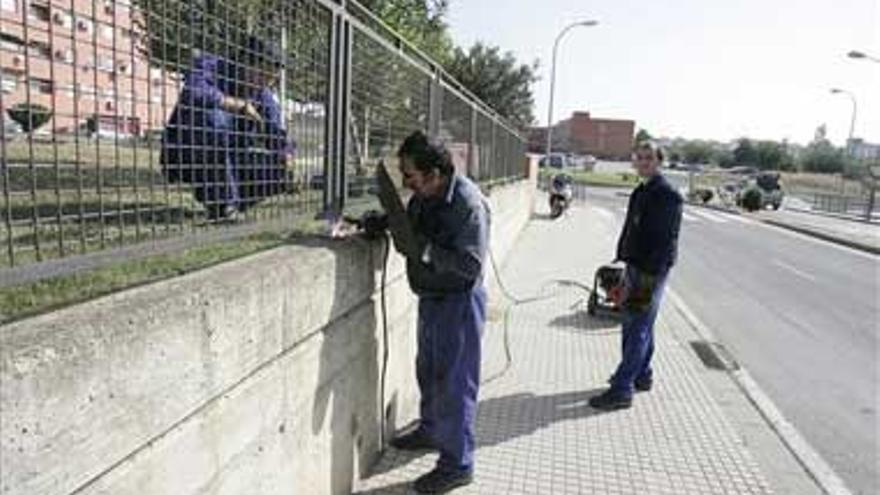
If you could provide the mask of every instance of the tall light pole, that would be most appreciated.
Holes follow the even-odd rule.
[[[854,59],[863,59],[875,62],[876,63],[880,63],[880,58],[867,54],[863,52],[853,50],[848,53],[847,56]]]
[[[849,91],[837,88],[833,88],[830,90],[832,94],[843,94],[849,97],[851,100],[853,108],[849,133],[849,137],[847,141],[847,146],[848,154],[852,155],[852,141],[854,134],[857,112],[857,104],[856,99],[853,93]]]
[[[550,156],[552,152],[553,116],[555,92],[556,68],[558,47],[563,37],[572,29],[578,27],[590,27],[598,25],[598,21],[594,20],[586,20],[573,23],[565,27],[558,35],[554,43],[552,63],[551,74],[550,93],[548,115],[547,140],[545,157],[546,156],[549,164]]]

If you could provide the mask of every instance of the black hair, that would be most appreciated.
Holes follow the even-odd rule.
[[[658,162],[664,162],[664,153],[661,147],[655,143],[651,141],[645,141],[637,144],[634,149],[634,152],[643,151],[651,151]]]
[[[443,144],[435,140],[431,139],[423,131],[415,131],[406,138],[398,150],[398,158],[408,157],[416,168],[423,173],[438,173],[443,176],[448,177],[452,176],[455,170],[450,153]]]

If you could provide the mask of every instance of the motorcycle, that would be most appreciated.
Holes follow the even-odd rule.
[[[554,219],[558,218],[567,210],[571,203],[573,195],[571,179],[568,175],[560,174],[552,179],[549,199],[550,213],[550,217]]]

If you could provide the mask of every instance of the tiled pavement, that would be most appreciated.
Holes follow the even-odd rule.
[[[504,368],[503,336],[506,324],[514,363],[506,373],[482,387],[477,429],[476,482],[455,494],[761,494],[773,492],[757,463],[701,377],[702,365],[689,346],[687,324],[667,301],[656,329],[655,386],[651,392],[638,394],[633,409],[601,414],[588,406],[587,399],[603,389],[619,355],[619,327],[612,322],[594,319],[585,314],[584,291],[575,286],[546,282],[536,290],[541,300],[513,307],[490,324],[485,337],[484,376],[488,378]],[[604,241],[590,253],[552,241],[559,228],[534,222],[525,233],[503,273],[517,292],[524,295],[536,280],[552,280],[569,273],[573,262],[592,270],[608,247]],[[410,493],[410,481],[431,469],[437,457],[433,454],[413,455],[389,449],[369,479],[360,482],[355,493],[368,494]],[[609,237],[612,232],[600,232],[601,237]]]

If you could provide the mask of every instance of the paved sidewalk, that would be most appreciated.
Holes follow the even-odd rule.
[[[484,379],[504,369],[503,335],[506,320],[513,362],[507,373],[483,386],[477,427],[476,483],[454,493],[471,494],[711,494],[818,493],[798,465],[788,458],[771,464],[769,471],[758,464],[767,452],[754,452],[768,442],[754,441],[740,427],[770,431],[753,410],[747,419],[730,417],[730,403],[746,403],[745,399],[717,393],[713,380],[724,380],[725,373],[707,370],[689,345],[696,338],[668,298],[656,329],[655,389],[637,395],[633,409],[601,414],[588,406],[588,398],[603,390],[620,354],[619,325],[587,316],[584,290],[558,279],[574,278],[587,283],[596,267],[610,257],[616,226],[601,220],[586,208],[577,208],[558,222],[536,220],[525,232],[504,270],[505,282],[519,299],[538,295],[542,299],[513,307],[490,324],[485,337]],[[433,467],[435,454],[414,455],[389,449],[370,477],[358,486],[357,494],[410,493],[410,482]]]
[[[761,212],[751,215],[767,223],[786,228],[865,251],[880,254],[880,224],[831,217],[823,215],[787,210],[781,210],[773,212]]]

